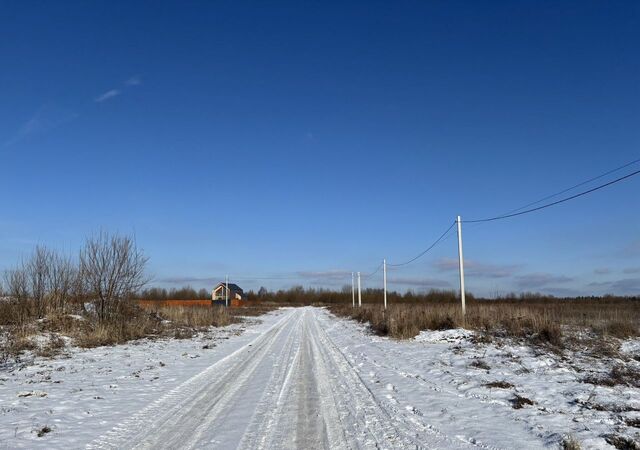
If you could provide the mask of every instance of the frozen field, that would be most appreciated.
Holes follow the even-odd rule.
[[[0,372],[0,448],[218,448],[222,449],[323,448],[559,448],[561,441],[571,435],[585,448],[611,448],[612,435],[637,441],[640,412],[640,389],[621,386],[608,387],[581,382],[588,374],[606,372],[612,362],[574,355],[570,358],[535,352],[529,347],[472,343],[465,331],[424,332],[414,341],[400,342],[370,335],[360,324],[333,317],[323,309],[308,307],[276,311],[244,324],[214,330],[189,340],[145,340],[125,345],[88,350],[70,349],[66,358],[39,359],[5,367]],[[637,359],[625,362],[640,370],[640,344],[629,340],[622,349]],[[52,431],[37,437],[45,425]]]

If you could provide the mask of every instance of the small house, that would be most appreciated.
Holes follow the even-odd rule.
[[[212,291],[212,300],[217,303],[224,303],[227,299],[231,302],[233,300],[245,300],[245,296],[243,291],[237,284],[220,282]],[[227,294],[227,285],[228,287],[228,297]]]

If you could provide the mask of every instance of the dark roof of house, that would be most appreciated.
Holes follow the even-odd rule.
[[[243,292],[243,290],[236,284],[232,283],[228,283],[228,286],[230,291]],[[217,288],[220,286],[224,286],[227,284],[223,282],[221,282],[215,287]]]

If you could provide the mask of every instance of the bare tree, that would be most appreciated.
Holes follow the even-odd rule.
[[[54,254],[51,259],[51,264],[49,272],[48,288],[50,297],[51,306],[64,312],[70,298],[77,294],[78,280],[78,270],[69,257]]]
[[[42,246],[37,246],[34,252],[24,266],[27,278],[29,294],[35,305],[35,313],[38,318],[43,317],[46,313],[49,288],[50,271],[54,255],[50,250]]]
[[[25,321],[31,314],[30,308],[28,284],[27,275],[25,270],[20,266],[16,268],[5,272],[5,283],[7,290],[7,294],[11,297],[11,301],[15,301],[19,311],[18,316],[21,323]]]
[[[96,236],[88,239],[80,253],[80,274],[86,293],[96,299],[99,319],[104,320],[116,311],[121,302],[130,298],[148,282],[144,272],[148,259],[136,246],[134,240],[129,237],[108,234],[102,232]]]

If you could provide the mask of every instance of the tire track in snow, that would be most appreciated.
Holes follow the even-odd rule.
[[[426,425],[411,417],[406,418],[397,408],[393,408],[389,411],[378,401],[374,394],[366,385],[360,377],[357,370],[334,343],[320,324],[318,320],[314,322],[325,356],[333,361],[331,365],[339,370],[345,384],[337,383],[351,392],[351,397],[359,399],[359,407],[365,408],[364,421],[367,428],[375,430],[384,430],[384,434],[376,437],[375,447],[385,448],[385,442],[395,442],[394,448],[476,448],[478,447],[455,438],[451,438],[430,425]],[[373,422],[373,426],[369,425]]]
[[[181,418],[189,418],[187,411],[191,412],[195,405],[209,404],[213,407],[225,392],[221,392],[234,373],[238,374],[246,367],[256,367],[250,363],[254,360],[247,356],[249,349],[254,348],[252,355],[263,351],[270,346],[285,328],[286,324],[296,315],[294,309],[282,319],[249,343],[227,356],[158,399],[123,423],[117,426],[111,431],[88,445],[87,449],[99,449],[146,448],[149,440],[156,441],[158,436],[170,432],[172,436],[184,436],[182,430],[176,429]],[[157,448],[172,448],[165,442],[158,442]],[[217,394],[213,398],[209,396],[211,390],[215,390]],[[191,417],[191,422],[197,422],[196,417]],[[179,447],[183,447],[184,442],[179,442]],[[197,416],[199,411],[194,410]]]
[[[363,448],[471,448],[455,438],[447,436],[421,422],[381,403],[358,375],[357,370],[333,342],[323,327],[327,324],[324,310],[309,307],[289,310],[283,318],[250,342],[158,399],[91,444],[88,448],[148,449],[173,448],[239,448],[243,449],[306,448],[356,449]]]

